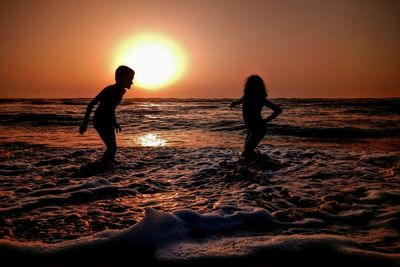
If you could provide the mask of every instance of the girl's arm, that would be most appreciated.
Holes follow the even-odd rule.
[[[274,119],[279,115],[281,114],[283,110],[277,105],[273,103],[266,99],[265,100],[264,105],[272,110],[274,112],[263,121],[268,122]]]
[[[94,98],[91,101],[88,105],[85,113],[83,121],[79,129],[79,133],[82,134],[87,130],[87,126],[89,119],[91,113],[93,108],[100,100],[102,92],[101,92]]]
[[[243,103],[243,96],[242,98],[238,99],[240,100],[234,101],[230,104],[230,108],[234,108],[235,106]]]

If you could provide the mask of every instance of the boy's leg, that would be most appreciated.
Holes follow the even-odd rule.
[[[113,127],[105,127],[103,128],[96,128],[101,138],[106,146],[106,150],[101,160],[104,162],[110,162],[114,160],[117,149],[116,142],[115,132]]]

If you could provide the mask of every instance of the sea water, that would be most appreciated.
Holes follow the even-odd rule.
[[[120,162],[110,169],[94,172],[84,169],[102,156],[105,148],[92,125],[83,136],[77,132],[90,99],[2,99],[0,103],[0,259],[10,259],[16,263],[28,261],[39,266],[75,266],[80,263],[110,266],[134,266],[141,262],[173,266],[195,264],[258,266],[333,265],[349,262],[371,266],[398,266],[400,259],[400,99],[271,99],[285,111],[268,125],[268,132],[257,149],[278,163],[273,166],[244,163],[240,156],[246,133],[240,108],[229,109],[230,99],[124,99],[116,112],[122,131],[117,137],[118,148],[116,160]],[[264,108],[262,116],[267,117],[271,112]],[[326,260],[318,260],[322,254]]]

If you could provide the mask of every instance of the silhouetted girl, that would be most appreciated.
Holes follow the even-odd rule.
[[[268,96],[265,84],[261,77],[257,75],[252,75],[247,78],[245,85],[244,94],[241,99],[232,102],[230,106],[232,108],[239,104],[243,104],[242,107],[243,117],[245,125],[248,130],[245,142],[244,149],[242,156],[246,158],[254,158],[256,154],[255,149],[266,133],[266,123],[272,120],[282,113],[282,109],[278,106],[267,100],[267,96]],[[261,112],[264,105],[274,111],[270,116],[265,119],[262,119]]]

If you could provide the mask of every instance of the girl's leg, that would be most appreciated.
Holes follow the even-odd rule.
[[[254,131],[248,130],[248,132],[246,136],[244,147],[244,151],[243,154],[245,157],[249,157],[251,154],[250,141],[253,137],[252,137],[254,133],[252,132]]]
[[[244,151],[245,156],[250,156],[254,155],[254,151],[266,133],[266,127],[264,127],[257,129],[249,130],[246,140]]]
[[[105,127],[103,128],[96,128],[101,138],[106,146],[106,150],[101,160],[103,162],[110,162],[114,161],[117,148],[116,141],[115,132],[113,127]]]
[[[249,130],[248,129],[245,141],[244,146],[245,149],[243,150],[246,150],[247,145],[249,138],[250,140],[251,134],[252,132]]]

